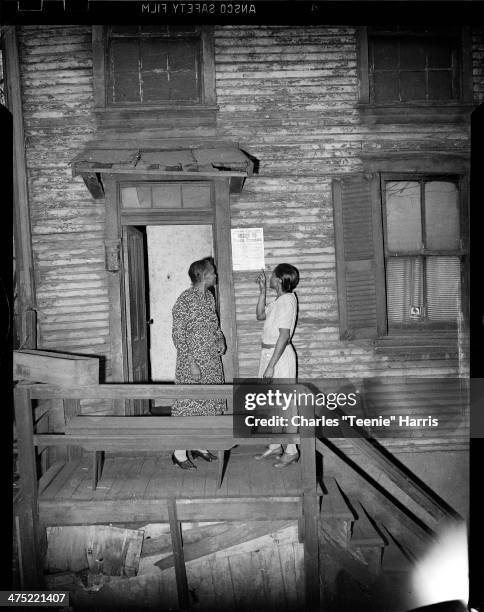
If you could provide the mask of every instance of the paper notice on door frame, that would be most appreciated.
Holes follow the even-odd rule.
[[[264,254],[264,245],[263,228],[235,228],[231,230],[232,252],[233,271],[252,271],[264,269],[265,265]]]

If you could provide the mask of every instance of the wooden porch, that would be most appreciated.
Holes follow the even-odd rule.
[[[217,486],[218,462],[196,461],[197,470],[182,470],[172,464],[170,452],[121,455],[114,452],[107,454],[102,475],[94,491],[92,486],[90,454],[66,463],[56,462],[39,481],[39,509],[41,522],[47,525],[61,525],[145,522],[168,522],[168,500],[177,499],[178,519],[186,521],[240,520],[293,519],[300,519],[303,488],[301,463],[294,464],[283,470],[274,470],[271,461],[254,462],[253,455],[261,450],[262,446],[238,447],[231,449],[221,487]]]
[[[233,385],[100,384],[69,388],[45,384],[21,384],[15,387],[15,407],[21,488],[17,512],[19,549],[22,554],[23,587],[40,588],[44,585],[43,562],[47,526],[169,524],[179,610],[190,608],[185,551],[181,530],[182,523],[201,522],[293,521],[297,526],[297,538],[301,544],[305,610],[319,610],[323,577],[321,562],[323,550],[331,550],[335,559],[342,555],[352,538],[355,546],[371,547],[373,555],[380,554],[385,543],[370,524],[365,527],[364,512],[357,515],[336,481],[322,474],[322,455],[333,451],[330,444],[316,438],[314,430],[307,435],[283,434],[275,438],[242,438],[234,436],[232,408]],[[367,474],[365,480],[380,504],[385,504],[421,539],[432,537],[432,526],[445,519],[460,519],[457,513],[396,461],[363,438],[353,438],[352,442],[372,465],[378,467],[404,495],[428,515],[426,525]],[[157,398],[174,399],[185,398],[224,398],[229,410],[224,416],[182,418],[159,416],[85,416],[80,414],[80,399],[144,400]],[[256,462],[252,456],[270,442],[297,442],[300,449],[300,461],[282,470],[273,469],[272,461]],[[63,400],[65,423],[64,432],[39,432],[35,422],[33,401],[38,400]],[[216,450],[223,455],[223,478],[220,485],[221,461],[209,463],[197,460],[197,470],[181,470],[171,462],[171,450],[184,447]],[[66,448],[68,461],[55,461],[38,479],[38,458],[40,449],[52,446]],[[339,544],[331,540],[336,532],[343,538]],[[105,453],[102,469],[99,461],[101,453]],[[359,531],[351,526],[358,520]],[[362,471],[354,464],[353,471]],[[374,579],[365,575],[363,581]]]

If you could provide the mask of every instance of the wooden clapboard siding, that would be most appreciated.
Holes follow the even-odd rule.
[[[19,48],[21,60],[21,80],[27,144],[26,156],[28,173],[33,251],[39,314],[39,347],[109,357],[108,301],[104,265],[103,237],[104,233],[104,201],[91,198],[80,176],[73,179],[69,163],[85,142],[93,137],[91,31],[90,26],[22,26],[19,33]]]
[[[345,342],[339,340],[331,179],[362,170],[362,153],[403,151],[446,152],[469,155],[468,126],[438,125],[401,126],[393,125],[370,127],[360,124],[356,104],[358,97],[355,27],[224,26],[215,29],[215,42],[220,133],[231,136],[260,161],[259,174],[247,181],[241,194],[231,200],[232,224],[237,227],[263,226],[264,230],[266,263],[269,268],[286,260],[300,268],[301,280],[297,290],[300,312],[294,342],[298,354],[299,374],[304,377],[347,375],[350,369],[354,375],[388,374],[431,374],[456,371],[457,359],[443,356],[423,362],[406,355],[405,361],[375,353],[371,341]],[[244,376],[256,375],[261,325],[253,317],[258,293],[253,274],[234,273],[240,374]],[[473,46],[482,53],[482,36],[476,33]],[[480,67],[475,64],[475,75],[480,76]]]
[[[355,26],[220,26],[214,28],[217,105],[217,138],[236,141],[260,162],[259,173],[246,181],[241,195],[231,195],[232,227],[264,227],[267,267],[286,260],[299,267],[302,279],[297,291],[301,310],[294,340],[298,355],[300,376],[307,377],[353,374],[445,374],[457,370],[457,360],[451,355],[442,354],[424,361],[376,350],[370,341],[347,342],[339,340],[331,180],[363,170],[363,157],[368,154],[441,153],[469,154],[469,129],[465,124],[379,125],[371,127],[361,123],[358,109],[357,44]],[[42,26],[26,25],[19,28],[21,72],[34,259],[39,303],[40,347],[105,356],[107,377],[110,371],[107,277],[104,267],[103,241],[105,216],[105,201],[92,199],[80,177],[72,178],[68,163],[95,134],[94,101],[92,74],[91,26]],[[261,327],[253,316],[258,292],[252,274],[234,273],[239,364],[241,376],[256,375]],[[473,30],[474,102],[484,100],[484,34],[481,27]],[[158,129],[157,136],[200,136],[206,132],[203,126],[196,130],[175,124]],[[154,131],[142,128],[138,138],[154,136]],[[106,136],[117,136],[106,127]]]

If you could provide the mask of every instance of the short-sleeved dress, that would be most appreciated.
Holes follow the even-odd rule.
[[[274,368],[274,378],[296,379],[296,354],[290,341],[294,332],[297,315],[297,298],[293,292],[282,294],[275,300],[267,305],[265,311],[266,316],[261,340],[263,344],[276,345],[279,335],[279,328],[290,329],[290,335],[288,344]],[[262,377],[273,354],[275,348],[261,348],[261,352],[258,377]]]
[[[175,379],[175,384],[223,384],[224,378],[221,357],[218,352],[218,340],[223,338],[215,308],[215,301],[211,291],[201,291],[192,287],[183,292],[178,298],[172,310],[173,318],[172,336],[177,352]],[[172,416],[220,415],[226,403],[222,400],[198,400],[189,399],[175,401],[172,407]],[[190,358],[194,359],[201,372],[200,380],[194,380],[190,368]]]

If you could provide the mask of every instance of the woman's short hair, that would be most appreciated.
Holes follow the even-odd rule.
[[[275,276],[282,281],[281,287],[283,292],[286,293],[291,292],[295,289],[299,282],[299,273],[298,269],[290,264],[285,263],[281,263],[275,267],[274,272]]]
[[[194,262],[189,266],[188,274],[193,284],[200,282],[203,278],[205,272],[211,268],[215,269],[215,265],[213,257],[208,257]]]

